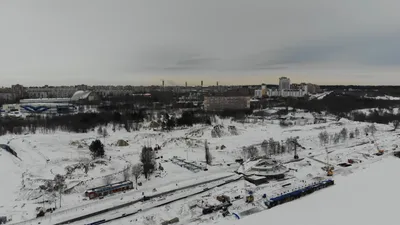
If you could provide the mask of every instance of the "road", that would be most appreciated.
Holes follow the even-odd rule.
[[[57,212],[41,218],[37,218],[26,221],[23,221],[15,224],[25,225],[30,224],[38,224],[39,222],[42,224],[65,224],[74,222],[96,216],[123,208],[128,207],[142,201],[143,197],[140,195],[136,196],[135,200],[130,201],[116,205],[115,206],[115,202],[124,197],[128,197],[126,195],[130,193],[128,192],[124,195],[119,194],[112,196],[114,200],[111,207],[104,207],[99,210],[95,210],[89,213],[85,213],[85,206],[91,206],[92,203],[83,206],[79,206],[75,209],[70,209],[63,211]],[[202,182],[192,183],[188,185],[158,193],[154,195],[151,195],[151,198],[156,198],[161,196],[170,194],[187,189],[188,189],[205,184],[229,178],[230,177],[235,176],[235,174],[229,174],[216,178],[207,180]],[[97,201],[97,204],[101,204],[101,201]],[[139,194],[139,191],[134,193]],[[64,218],[68,216],[70,218]]]
[[[107,218],[107,215],[103,215],[95,218],[89,222],[90,221],[83,221],[87,224],[102,224],[125,218],[139,213],[143,213],[156,208],[160,207],[191,197],[207,192],[215,188],[220,187],[239,180],[243,177],[238,175],[228,180],[222,180],[220,184],[216,184],[212,186],[205,188],[198,187],[188,193],[177,194],[172,196],[167,196],[168,194],[163,195],[159,195],[156,197],[152,197],[151,199],[159,198],[165,196],[165,199],[162,200],[155,203],[145,204],[138,206],[139,210],[138,208],[127,210],[123,212],[116,212],[120,214],[117,216]],[[66,223],[59,223],[59,225],[64,224],[68,224]]]

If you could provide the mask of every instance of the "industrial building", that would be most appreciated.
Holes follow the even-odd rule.
[[[77,91],[69,98],[48,98],[26,99],[21,99],[19,104],[6,105],[8,104],[3,105],[3,111],[8,112],[18,110],[22,113],[36,114],[40,113],[47,114],[64,114],[75,113],[78,109],[77,105],[84,104],[88,104],[91,102],[99,100],[99,98],[94,92],[88,91]]]

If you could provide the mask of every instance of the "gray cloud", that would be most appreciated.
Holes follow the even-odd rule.
[[[70,0],[56,1],[48,0],[26,1],[2,0],[0,4],[0,26],[2,33],[0,37],[0,76],[5,84],[20,83],[30,84],[103,83],[142,84],[157,81],[162,77],[172,80],[177,76],[196,77],[206,75],[229,83],[231,76],[247,77],[246,82],[274,79],[282,74],[289,74],[300,79],[312,79],[322,83],[324,74],[337,74],[338,81],[367,80],[371,83],[397,81],[396,77],[387,74],[398,74],[400,66],[400,32],[399,0],[352,0],[323,1],[317,0],[287,1],[283,0],[221,0],[217,1],[209,0],[195,1],[179,0],[159,1],[137,0],[117,0],[113,1],[99,0]],[[372,71],[382,77],[371,76]]]

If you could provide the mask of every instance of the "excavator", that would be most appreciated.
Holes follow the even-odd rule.
[[[254,196],[252,191],[249,191],[247,196],[246,197],[246,203],[250,203],[254,202]]]
[[[329,152],[327,147],[324,149],[326,150],[327,158],[326,166],[327,176],[333,176],[333,168],[334,170],[333,165],[332,167],[329,163]]]
[[[375,146],[377,150],[377,151],[378,152],[373,155],[380,156],[384,154],[384,150],[380,149],[380,148],[377,143],[375,139],[375,137],[373,141],[371,138],[369,138],[371,141]]]
[[[333,168],[329,166],[329,168],[327,170],[327,176],[333,176]]]

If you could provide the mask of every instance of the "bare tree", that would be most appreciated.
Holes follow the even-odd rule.
[[[291,137],[289,138],[287,138],[285,142],[287,151],[290,152],[294,150],[294,144]]]
[[[346,141],[348,136],[348,132],[347,128],[343,128],[340,132],[340,138],[344,141]]]
[[[103,139],[104,145],[105,143],[105,138],[109,135],[106,128],[104,128],[102,132]]]
[[[129,179],[131,175],[130,171],[130,167],[128,166],[124,169],[123,174],[124,181],[125,181],[129,180]]]
[[[269,147],[272,155],[275,155],[277,151],[276,150],[276,143],[274,139],[272,138],[270,138],[268,142],[269,143]]]
[[[85,174],[88,174],[89,170],[89,163],[85,163],[84,166],[84,170]]]
[[[341,136],[340,135],[339,133],[335,133],[333,136],[333,142],[334,144],[338,144],[340,141]]]
[[[99,127],[97,131],[97,134],[101,136],[103,136],[103,128],[101,127]]]
[[[394,131],[397,130],[398,126],[400,125],[400,121],[399,120],[395,120],[391,123],[393,123]]]
[[[371,124],[369,127],[369,129],[372,135],[374,135],[376,133],[377,129],[374,124]]]
[[[212,156],[209,149],[208,144],[206,139],[205,141],[205,157],[206,163],[207,165],[211,165],[212,161]]]
[[[279,141],[276,142],[276,147],[278,154],[282,154],[283,152],[282,153],[281,145]]]
[[[280,145],[281,151],[281,152],[283,155],[286,151],[287,150],[286,146],[282,140]]]
[[[320,141],[321,145],[325,145],[329,143],[329,133],[328,135],[327,131],[325,131],[321,132],[318,136],[318,137]]]
[[[366,134],[367,136],[370,131],[370,127],[368,126],[367,125],[364,129],[365,134]]]
[[[261,149],[264,153],[267,157],[268,156],[270,155],[269,152],[269,144],[267,140],[264,140],[261,145]]]
[[[143,165],[143,172],[145,176],[146,180],[147,179],[149,174],[153,172],[155,168],[155,153],[151,147],[146,147],[146,146],[142,148],[141,157],[141,161]]]
[[[355,136],[355,137],[359,137],[360,133],[359,129],[357,127],[354,132]]]
[[[65,188],[65,177],[59,174],[57,174],[54,178],[54,190],[57,191],[61,189]]]
[[[139,162],[138,164],[133,165],[131,171],[132,171],[132,175],[134,176],[136,184],[136,189],[138,185],[138,179],[140,176],[142,172],[142,166]]]
[[[243,154],[245,157],[246,158],[254,158],[258,156],[259,154],[258,149],[254,146],[250,146],[248,147],[244,147],[243,150]]]
[[[107,175],[109,176],[105,176],[104,179],[104,183],[107,185],[111,184],[114,179],[113,175]]]

